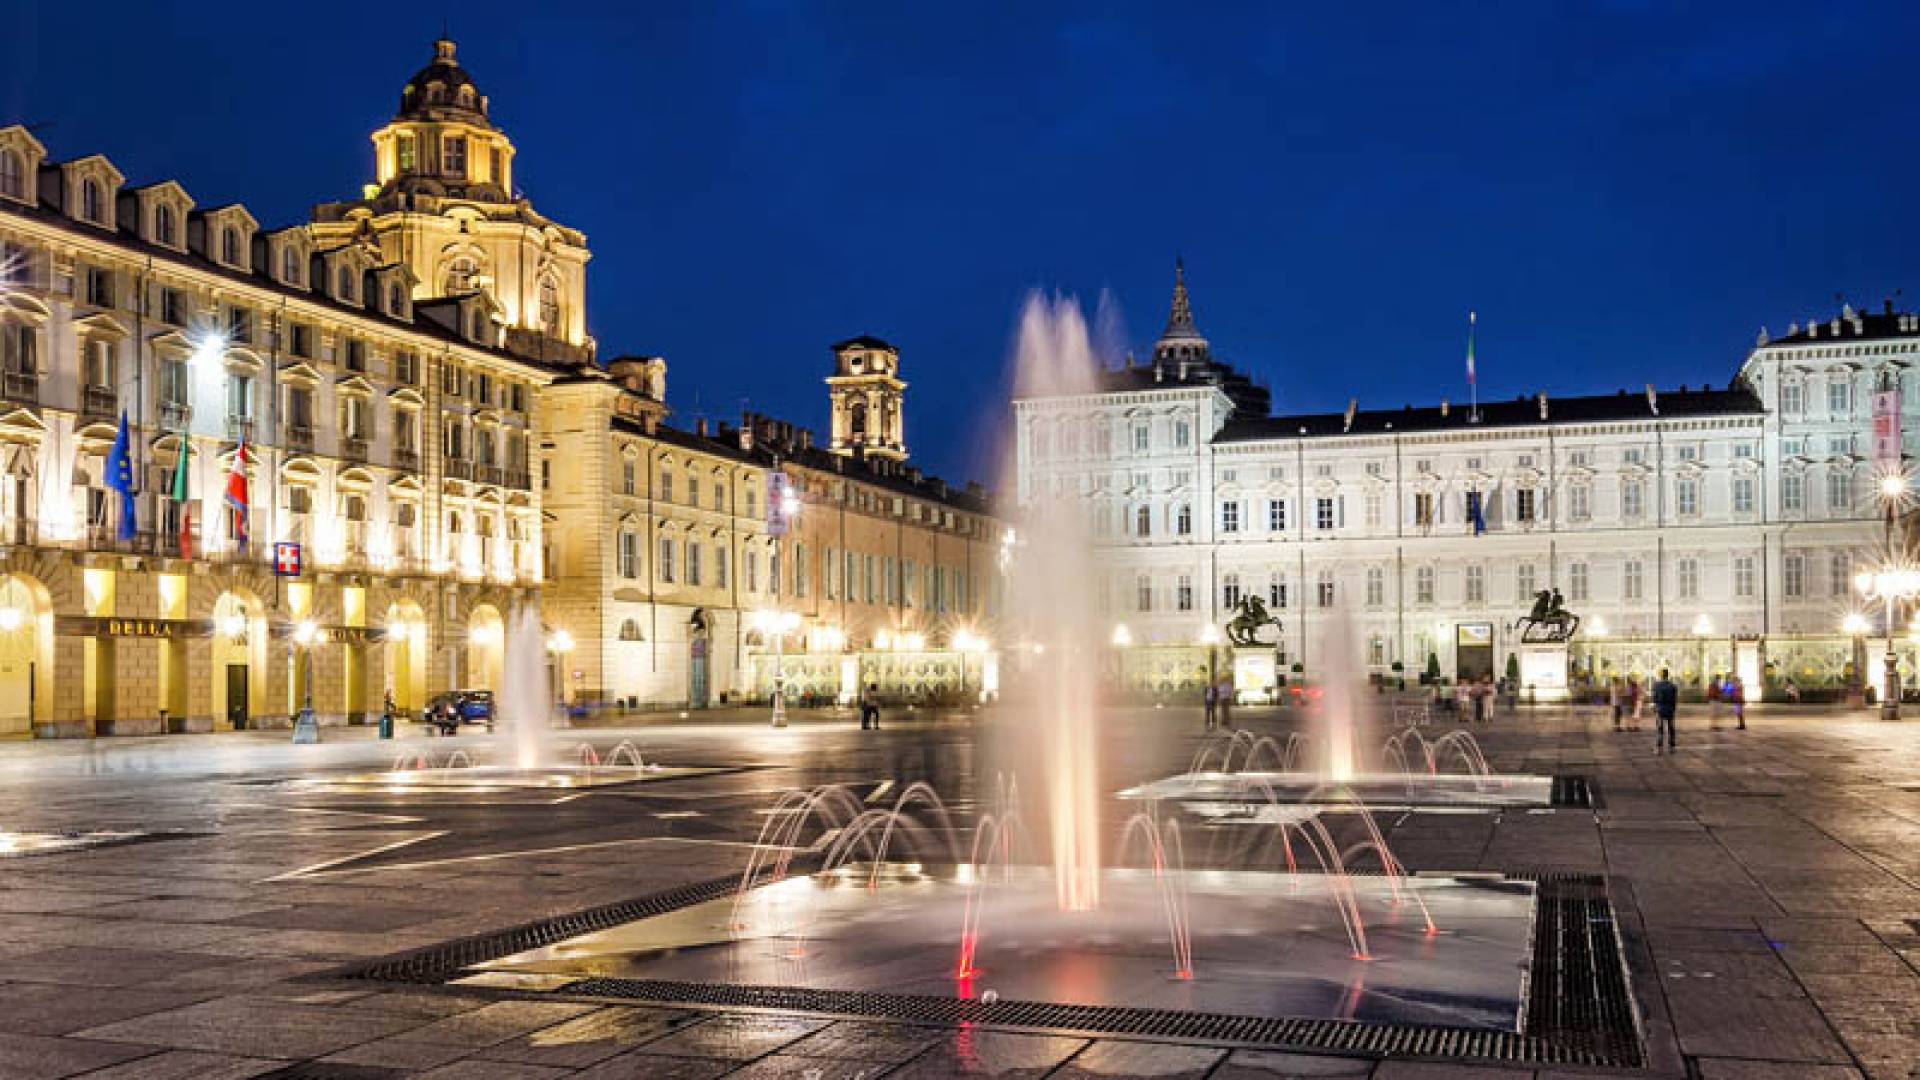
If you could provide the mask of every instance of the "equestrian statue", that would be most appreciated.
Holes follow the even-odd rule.
[[[1513,628],[1519,631],[1521,642],[1529,644],[1565,643],[1574,635],[1580,623],[1580,618],[1566,609],[1562,595],[1558,588],[1536,591],[1530,613],[1515,621]]]
[[[1226,626],[1226,636],[1235,646],[1275,645],[1279,642],[1282,627],[1281,621],[1270,614],[1259,596],[1248,593],[1235,606],[1235,614]],[[1260,630],[1268,626],[1274,627],[1273,639],[1265,642],[1259,639]]]

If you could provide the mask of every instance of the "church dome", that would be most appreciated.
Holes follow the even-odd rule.
[[[456,42],[444,37],[434,42],[434,59],[413,75],[405,86],[396,120],[459,120],[487,127],[492,126],[487,117],[488,102],[469,73],[456,60]]]

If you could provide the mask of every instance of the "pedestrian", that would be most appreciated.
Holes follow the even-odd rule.
[[[1670,752],[1676,749],[1675,731],[1678,699],[1678,687],[1671,681],[1668,669],[1662,668],[1652,688],[1652,699],[1656,715],[1656,752],[1660,751],[1662,734],[1664,732],[1666,750]]]
[[[1608,700],[1611,710],[1613,729],[1616,733],[1624,730],[1622,726],[1623,714],[1623,689],[1618,678],[1609,679],[1608,688]]]
[[[1785,693],[1789,704],[1798,705],[1801,700],[1801,692],[1794,680],[1790,676],[1785,679]]]
[[[1731,704],[1733,715],[1736,721],[1737,730],[1746,730],[1744,711],[1744,685],[1741,679],[1736,675],[1730,678],[1728,685],[1728,698]]]
[[[868,683],[861,697],[861,730],[873,729],[880,730],[880,722],[879,694],[877,683]]]
[[[1637,676],[1630,674],[1627,685],[1628,705],[1628,731],[1637,732],[1641,730],[1641,721],[1645,702],[1645,691]]]
[[[1217,684],[1210,679],[1205,685],[1203,693],[1204,713],[1204,730],[1211,731],[1215,729],[1217,716]]]
[[[1706,688],[1706,695],[1709,708],[1709,725],[1711,730],[1718,730],[1722,704],[1724,682],[1720,673],[1714,672]]]
[[[1231,676],[1222,676],[1218,684],[1218,689],[1216,694],[1218,715],[1220,727],[1225,730],[1232,730],[1231,715],[1234,692]]]

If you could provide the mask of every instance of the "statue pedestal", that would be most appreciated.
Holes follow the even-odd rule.
[[[1556,643],[1524,644],[1519,645],[1520,672],[1519,700],[1524,703],[1540,703],[1563,702],[1570,700],[1569,671],[1569,646],[1565,641]]]
[[[1265,645],[1233,647],[1231,651],[1232,676],[1236,704],[1270,704],[1275,701],[1278,668],[1274,647]]]

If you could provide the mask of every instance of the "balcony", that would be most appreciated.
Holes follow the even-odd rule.
[[[111,387],[87,386],[82,389],[81,402],[82,415],[92,418],[114,419],[117,415],[118,407],[118,392]]]
[[[184,431],[190,426],[192,415],[192,407],[184,402],[161,401],[159,409],[161,427],[178,431]]]
[[[229,414],[226,419],[226,427],[227,439],[234,442],[253,442],[253,420],[249,417]]]
[[[366,462],[368,458],[368,444],[366,439],[349,436],[343,436],[340,440],[340,456],[344,459],[355,462]]]
[[[472,462],[464,459],[449,458],[443,461],[443,473],[446,478],[465,480],[472,480],[474,476],[474,466]]]
[[[39,376],[36,372],[6,372],[0,380],[0,388],[7,400],[37,405],[38,399]]]
[[[493,485],[503,485],[505,478],[505,470],[499,466],[488,464],[478,465],[477,471],[479,483]]]
[[[312,451],[314,444],[314,429],[310,426],[305,426],[289,423],[284,427],[283,440],[285,447],[292,450]]]
[[[531,473],[524,469],[508,469],[505,473],[505,486],[519,490],[531,490]]]
[[[421,467],[420,456],[417,450],[402,448],[397,448],[392,453],[394,467],[401,470],[413,472],[418,472]]]

